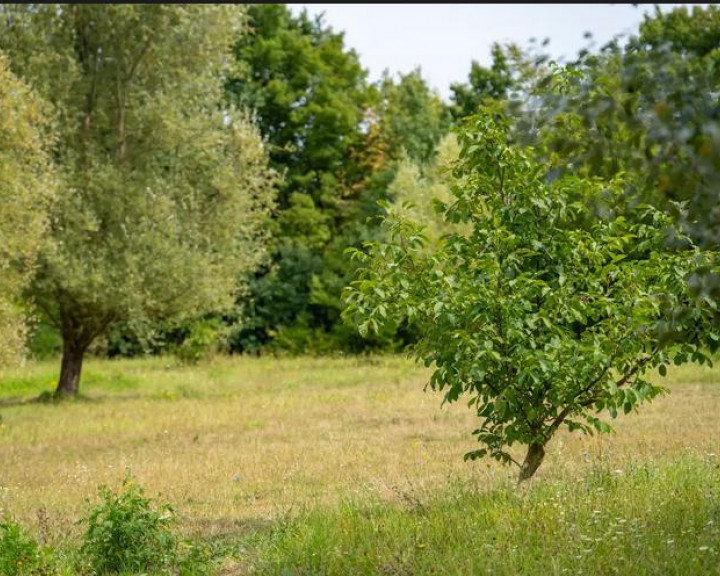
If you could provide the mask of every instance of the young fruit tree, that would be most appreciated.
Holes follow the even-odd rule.
[[[691,294],[687,279],[699,267],[712,264],[715,255],[697,250],[674,226],[668,215],[648,205],[627,206],[620,201],[631,177],[626,174],[608,182],[567,173],[551,182],[529,150],[508,144],[508,125],[504,119],[481,115],[470,118],[459,132],[460,157],[453,170],[453,202],[437,205],[445,220],[456,227],[429,251],[420,226],[390,211],[385,220],[389,240],[366,244],[367,251],[352,250],[353,256],[365,264],[346,293],[347,317],[364,333],[404,319],[414,324],[419,336],[412,353],[427,366],[434,365],[429,387],[444,392],[444,401],[453,402],[465,394],[480,420],[474,434],[482,445],[465,456],[471,459],[487,456],[519,466],[519,481],[532,477],[544,459],[547,444],[561,427],[588,433],[609,431],[609,425],[598,417],[603,413],[629,412],[665,390],[648,377],[654,367],[664,376],[670,362],[707,361],[700,341],[713,342],[711,302]],[[525,459],[514,457],[510,449],[515,443],[525,446]],[[691,312],[674,316],[680,306]],[[622,215],[615,210],[624,204]]]
[[[58,193],[50,217],[49,243],[40,251],[32,298],[61,332],[64,347],[57,393],[77,394],[84,354],[93,341],[119,320],[164,320],[195,316],[231,305],[240,275],[253,269],[262,253],[264,223],[273,199],[274,181],[260,135],[244,115],[223,105],[224,69],[231,60],[229,51],[243,22],[242,7],[230,5],[4,5],[0,6],[0,48],[9,53],[12,69],[53,105],[58,138],[52,154],[58,171]]]

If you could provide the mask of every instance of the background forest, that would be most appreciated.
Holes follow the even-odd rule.
[[[342,322],[342,290],[354,276],[357,265],[344,252],[382,235],[379,203],[414,202],[416,217],[433,227],[432,198],[450,194],[442,171],[459,153],[453,128],[484,107],[512,116],[515,136],[544,155],[550,177],[567,168],[605,177],[632,170],[643,177],[636,193],[687,222],[696,237],[709,246],[717,241],[716,180],[718,138],[716,88],[718,9],[682,9],[647,17],[636,36],[560,66],[541,53],[514,45],[493,45],[491,67],[472,63],[467,82],[451,86],[452,100],[446,104],[427,85],[420,70],[370,83],[356,53],[323,20],[293,14],[283,5],[256,5],[203,13],[214,33],[196,41],[179,8],[75,7],[60,15],[50,5],[36,11],[5,4],[2,9],[3,74],[28,93],[21,100],[6,88],[4,110],[26,124],[27,134],[12,133],[12,145],[23,158],[5,157],[4,169],[36,174],[37,181],[22,184],[23,194],[5,192],[10,207],[34,206],[35,219],[18,225],[11,212],[4,210],[5,264],[24,262],[18,275],[37,273],[29,289],[8,291],[3,304],[8,346],[20,346],[19,316],[31,320],[27,349],[34,358],[60,354],[63,342],[109,357],[175,352],[191,362],[216,349],[234,353],[288,352],[294,354],[398,350],[417,337],[406,324],[370,338],[361,338],[354,327]],[[145,237],[135,232],[131,241],[111,246],[118,238],[109,221],[133,218],[132,210],[162,227],[162,203],[131,201],[123,170],[155,178],[145,160],[162,152],[152,149],[153,123],[166,124],[168,136],[157,147],[187,144],[199,127],[186,122],[197,103],[197,83],[181,84],[196,62],[211,90],[201,97],[221,115],[233,113],[240,154],[264,158],[233,158],[236,168],[227,167],[230,150],[212,150],[223,171],[203,162],[209,178],[226,178],[221,185],[263,188],[231,219],[207,221],[206,236],[245,228],[246,245],[223,245],[226,266],[209,271],[209,257],[200,250],[192,262],[183,243],[184,264],[168,255],[174,240]],[[157,285],[127,283],[129,266],[148,270],[155,266],[134,256],[164,254],[165,271],[156,270]],[[47,222],[67,246],[74,242],[73,263],[50,263],[49,253],[61,258],[57,248],[39,247]],[[206,139],[181,153],[182,162],[195,162],[216,143]],[[95,183],[101,192],[75,192],[76,178]],[[103,23],[121,19],[124,33],[102,29]],[[72,217],[75,228],[58,232],[57,219]],[[87,237],[106,224],[110,229],[89,246]],[[671,201],[688,201],[689,215],[676,211]],[[125,196],[121,208],[106,193],[110,188]],[[83,337],[68,334],[72,324],[86,324]],[[34,46],[43,38],[48,51],[43,62]],[[197,289],[199,278],[213,279],[211,291]],[[164,296],[152,306],[138,303],[151,294]],[[163,52],[183,55],[182,64],[169,62]],[[172,48],[178,34],[186,38],[181,49]],[[109,49],[123,69],[112,69]],[[4,190],[15,190],[11,175]],[[194,186],[188,174],[182,186]],[[39,268],[30,264],[39,252]]]

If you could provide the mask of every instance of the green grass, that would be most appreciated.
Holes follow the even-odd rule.
[[[720,467],[716,458],[705,460],[681,460],[660,466],[644,462],[623,473],[597,469],[584,478],[535,484],[525,493],[512,484],[488,491],[481,486],[461,483],[438,494],[408,497],[406,505],[347,501],[337,510],[314,510],[275,529],[270,536],[259,542],[255,564],[257,575],[343,576],[348,575],[564,575],[682,576],[720,574]]]
[[[20,370],[13,371],[0,381],[0,401],[19,399],[29,400],[42,394],[52,392],[57,384],[58,370],[58,360],[47,360],[41,362],[33,363]],[[86,365],[82,377],[82,388],[83,394],[98,394],[119,393],[135,391],[142,380],[132,373],[128,373],[126,363],[91,359]]]
[[[263,382],[265,391],[269,387],[278,393],[296,390],[310,384],[319,389],[362,385],[366,383],[363,372],[367,370],[376,376],[390,374],[394,383],[418,373],[419,369],[406,359],[398,356],[358,357],[351,356],[332,358],[279,358],[271,357],[219,358],[194,366],[186,366],[173,357],[154,357],[110,360],[90,357],[84,362],[80,389],[81,395],[89,398],[113,396],[169,397],[213,397],[237,393],[244,382]],[[29,401],[55,390],[59,369],[59,359],[51,359],[28,363],[21,368],[7,371],[0,380],[0,402]]]
[[[720,576],[720,370],[693,366],[673,368],[665,382],[671,393],[614,422],[615,434],[590,437],[562,432],[549,444],[547,457],[536,478],[519,490],[515,484],[516,471],[491,461],[463,462],[462,455],[476,445],[471,435],[477,420],[462,402],[442,407],[440,394],[422,391],[429,373],[400,356],[366,358],[221,358],[188,368],[167,357],[110,361],[89,358],[83,376],[80,402],[38,403],[32,400],[54,388],[58,362],[32,362],[0,379],[0,518],[9,513],[34,537],[41,535],[47,576],[93,576],[77,563],[84,530],[76,521],[86,514],[100,484],[118,487],[128,470],[156,502],[172,504],[177,513],[177,527],[188,561],[186,576],[214,573],[218,576],[457,575]]]

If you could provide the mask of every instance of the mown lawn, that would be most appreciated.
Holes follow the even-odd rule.
[[[463,404],[440,407],[441,396],[423,389],[428,373],[401,357],[317,359],[221,358],[197,367],[182,367],[170,358],[89,362],[85,369],[81,399],[57,404],[32,401],[53,387],[57,364],[39,362],[7,375],[0,384],[0,509],[60,548],[80,539],[81,529],[76,523],[100,484],[118,485],[128,469],[151,496],[174,505],[183,535],[206,541],[222,573],[229,574],[626,574],[720,574],[720,371],[689,366],[672,370],[666,382],[672,393],[615,422],[616,433],[600,437],[561,436],[554,440],[537,478],[519,491],[514,484],[515,470],[484,461],[465,463],[461,456],[473,446],[474,417]]]

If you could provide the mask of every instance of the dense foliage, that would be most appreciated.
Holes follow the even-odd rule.
[[[487,106],[494,102],[501,102],[507,99],[510,90],[516,87],[516,70],[511,60],[511,54],[518,55],[518,49],[512,46],[506,51],[500,44],[496,43],[491,47],[492,61],[490,68],[483,67],[476,60],[472,61],[467,83],[456,83],[451,85],[453,104],[452,108],[453,114],[456,118],[462,118],[474,114],[482,106]]]
[[[314,287],[325,266],[325,254],[347,215],[351,201],[367,173],[359,159],[363,141],[361,126],[368,101],[364,72],[355,53],[345,48],[342,36],[304,14],[294,17],[284,5],[253,5],[248,8],[249,33],[242,35],[235,45],[237,73],[227,81],[226,90],[229,100],[250,107],[256,114],[259,127],[268,140],[271,164],[285,175],[279,193],[277,214],[273,222],[273,261],[251,281],[251,303],[240,302],[245,325],[232,342],[235,349],[251,349],[267,342],[271,335],[292,324],[315,328],[332,323],[328,309],[314,297]]]
[[[7,58],[0,53],[0,313],[0,373],[9,362],[17,361],[23,351],[25,335],[25,306],[21,298],[23,290],[29,281],[34,270],[34,262],[45,230],[48,205],[53,191],[54,182],[47,152],[47,126],[43,127],[46,115],[45,107],[34,92],[10,71]]]
[[[397,83],[387,76],[376,86],[370,85],[356,53],[345,46],[342,33],[335,32],[319,18],[313,20],[304,12],[294,17],[285,5],[255,5],[248,7],[249,34],[243,34],[235,45],[236,73],[225,83],[229,101],[250,107],[256,114],[258,125],[268,141],[271,164],[286,176],[280,188],[277,211],[272,223],[272,261],[250,280],[251,298],[241,300],[236,316],[240,327],[229,337],[232,351],[250,351],[264,345],[296,352],[323,352],[374,345],[361,340],[339,320],[343,305],[339,294],[352,275],[353,266],[342,256],[345,246],[363,241],[370,233],[364,219],[376,213],[375,200],[387,197],[386,183],[393,178],[390,163],[399,158],[403,150],[421,162],[429,159],[439,138],[448,130],[448,115],[441,101],[430,91],[418,71],[400,77]]]
[[[35,540],[16,522],[7,517],[0,520],[0,575],[35,576],[42,574],[43,561],[40,548]]]
[[[228,307],[237,291],[239,275],[257,266],[263,251],[263,224],[272,201],[274,177],[268,169],[261,137],[243,113],[222,106],[222,74],[231,41],[237,36],[242,15],[236,7],[148,5],[126,6],[115,5],[59,6],[4,5],[0,10],[0,45],[11,57],[12,70],[31,83],[54,108],[58,139],[52,150],[60,183],[51,215],[51,239],[41,252],[31,294],[63,337],[63,361],[58,392],[77,393],[83,353],[114,322],[133,319],[193,318],[205,311]]]
[[[545,166],[534,160],[531,151],[507,143],[508,125],[483,114],[469,119],[460,134],[460,159],[454,169],[453,201],[439,206],[446,222],[460,227],[442,237],[436,249],[427,250],[422,228],[409,218],[391,213],[386,220],[391,239],[369,244],[369,253],[356,251],[354,256],[366,264],[349,290],[347,315],[365,332],[408,319],[420,334],[412,353],[435,369],[429,386],[445,392],[446,402],[467,395],[480,420],[475,434],[483,447],[467,455],[472,458],[488,455],[521,466],[520,479],[531,477],[543,460],[545,446],[561,426],[587,431],[608,429],[596,414],[607,410],[614,417],[620,408],[626,412],[663,391],[646,376],[656,366],[663,375],[669,362],[705,361],[702,344],[714,345],[720,337],[713,331],[711,301],[691,296],[687,280],[698,267],[714,265],[713,254],[701,251],[676,227],[668,213],[641,203],[617,215],[613,209],[633,182],[631,174],[609,180],[578,176],[569,172],[548,183]],[[516,461],[507,449],[517,442],[529,447],[524,462]],[[681,306],[691,312],[680,317],[672,312]]]
[[[613,41],[596,54],[588,52],[566,67],[553,67],[534,87],[535,105],[519,128],[525,136],[543,143],[545,160],[560,171],[568,170],[610,178],[625,172],[634,173],[635,181],[628,198],[646,201],[672,212],[671,201],[683,201],[688,211],[675,214],[701,246],[712,247],[718,245],[718,204],[720,185],[720,110],[718,100],[718,57],[717,38],[720,33],[720,10],[714,5],[703,9],[681,7],[665,14],[657,10],[653,16],[646,16],[637,36],[631,37],[624,47]]]

